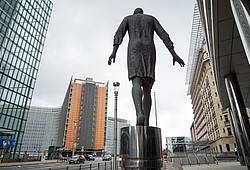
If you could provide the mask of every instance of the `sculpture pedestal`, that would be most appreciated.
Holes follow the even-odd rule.
[[[162,143],[161,132],[160,128],[155,127],[137,126],[131,126],[129,127],[125,127],[121,129],[121,140],[120,153],[122,158],[121,165],[122,170],[156,170],[160,170],[163,165],[162,158]]]

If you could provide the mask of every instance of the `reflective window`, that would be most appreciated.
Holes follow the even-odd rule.
[[[250,63],[250,17],[245,7],[241,1],[242,0],[230,0],[231,5],[233,14],[235,19],[236,24],[239,31],[240,36],[246,53],[248,59],[249,65]]]
[[[49,20],[52,8],[52,4],[50,0],[36,0],[32,1],[28,0],[24,0],[20,1],[16,0],[1,0],[0,3],[0,129],[4,129],[0,134],[3,135],[14,138],[16,145],[15,151],[19,153],[23,133],[28,115],[29,106],[31,101],[39,64],[40,62],[41,49],[43,47]],[[39,38],[44,36],[44,39]],[[16,153],[14,153],[13,158]]]

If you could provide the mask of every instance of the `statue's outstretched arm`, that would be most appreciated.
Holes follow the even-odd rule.
[[[127,29],[127,17],[125,17],[122,22],[118,28],[118,29],[115,34],[113,44],[113,50],[109,58],[108,63],[110,66],[112,62],[115,63],[116,54],[120,44],[121,44],[124,36],[125,36]]]
[[[108,65],[111,65],[112,62],[115,63],[116,55],[119,45],[114,45],[113,48],[113,50],[110,56],[108,61]]]
[[[175,62],[178,62],[182,68],[183,66],[184,68],[185,64],[184,61],[177,55],[174,49],[174,47],[173,43],[170,38],[169,35],[160,24],[158,20],[155,17],[154,19],[154,24],[155,30],[157,34],[163,41],[163,42],[168,49],[171,54],[173,57],[173,64],[174,66]]]

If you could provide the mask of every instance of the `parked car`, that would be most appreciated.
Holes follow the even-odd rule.
[[[95,157],[92,155],[87,155],[86,158],[86,160],[91,161],[95,161]]]
[[[84,163],[85,161],[85,157],[82,155],[76,155],[72,156],[69,160],[69,164],[75,164]]]
[[[107,155],[103,156],[102,160],[105,161],[111,161],[112,160],[112,156],[110,155]]]

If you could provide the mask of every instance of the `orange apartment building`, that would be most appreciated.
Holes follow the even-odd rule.
[[[61,117],[59,130],[63,129],[58,133],[62,135],[59,137],[64,148],[68,150],[72,150],[78,148],[84,148],[85,151],[92,152],[103,152],[105,143],[105,138],[107,111],[108,83],[96,82],[91,78],[87,78],[86,80],[78,79],[71,80],[64,100]]]

